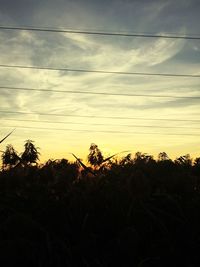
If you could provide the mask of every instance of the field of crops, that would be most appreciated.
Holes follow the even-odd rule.
[[[1,266],[67,266],[135,266],[139,267],[154,266],[200,266],[199,246],[200,238],[200,158],[192,161],[188,155],[180,157],[173,161],[169,159],[165,153],[161,153],[158,159],[154,161],[153,157],[139,152],[133,156],[129,154],[117,161],[114,156],[105,161],[98,148],[99,147],[91,147],[89,157],[90,167],[86,167],[77,157],[76,162],[70,162],[66,159],[58,160],[50,160],[42,165],[25,161],[26,157],[16,162],[5,163],[5,152],[2,156],[4,164],[0,174],[0,262]]]

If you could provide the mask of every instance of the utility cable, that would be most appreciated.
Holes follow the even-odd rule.
[[[199,78],[200,78],[200,76],[199,74],[195,75],[191,74],[181,74],[163,73],[157,73],[139,72],[128,72],[114,71],[96,70],[79,69],[65,68],[48,67],[36,66],[15,65],[4,64],[0,64],[0,67],[3,68],[25,69],[43,70],[56,71],[72,72],[89,73],[107,74],[120,75],[129,75],[148,76],[155,76],[172,77]]]
[[[12,26],[8,26],[0,25],[0,30],[6,30],[25,31],[45,32],[58,33],[63,33],[76,34],[95,35],[110,36],[129,37],[151,38],[158,38],[173,39],[177,39],[196,40],[200,40],[200,36],[177,35],[155,34],[135,33],[112,32],[96,31],[76,30],[71,29],[55,28],[34,27],[28,27]]]
[[[119,127],[144,128],[153,128],[170,129],[182,129],[199,130],[200,128],[200,127],[191,127],[193,128],[186,126],[172,126],[148,125],[144,125],[126,124],[114,124],[96,123],[90,123],[65,121],[55,121],[41,120],[25,119],[7,118],[2,118],[4,119],[0,119],[2,121],[12,121],[17,122],[15,121],[22,122],[27,122],[40,123],[55,124],[59,124],[76,125],[80,125],[99,126],[108,126],[112,127],[114,126]]]
[[[106,130],[108,131],[100,130],[96,130],[80,129],[62,128],[55,128],[41,127],[23,126],[15,125],[17,126],[11,126],[19,129],[21,128],[22,129],[44,130],[59,131],[65,131],[80,132],[97,133],[101,133],[118,134],[128,134],[151,135],[162,135],[179,136],[200,136],[200,134],[186,133],[179,133],[181,134],[173,133],[162,133],[154,132],[156,133],[138,132],[132,132],[120,131]],[[1,127],[7,128],[9,127],[10,129],[10,126],[2,126]]]
[[[95,95],[114,96],[126,96],[131,97],[129,96],[139,97],[143,97],[162,98],[167,98],[184,99],[200,99],[200,96],[182,96],[164,95],[145,94],[141,94],[123,93],[113,93],[101,92],[83,91],[62,90],[52,89],[32,88],[16,87],[4,86],[0,86],[0,89],[11,90],[12,90],[33,91],[59,93],[79,94],[88,94]]]
[[[182,119],[164,118],[149,118],[139,117],[113,116],[106,116],[88,115],[70,114],[62,114],[50,113],[36,112],[32,112],[14,111],[10,111],[0,110],[0,113],[5,114],[9,114],[28,115],[36,115],[58,117],[72,117],[98,119],[107,119],[126,120],[136,120],[155,121],[163,121],[186,122],[194,122],[199,123],[200,121],[200,119]]]

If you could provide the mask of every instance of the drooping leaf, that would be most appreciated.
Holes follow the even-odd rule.
[[[131,152],[129,151],[121,151],[121,152],[114,154],[113,155],[108,157],[101,162],[103,163],[109,160],[115,156],[121,154],[122,153]]]
[[[90,169],[77,157],[72,153],[71,154],[73,155],[83,168],[95,176],[97,175]]]
[[[1,143],[8,137],[12,134],[15,129],[13,129],[10,133],[5,136],[1,141],[0,139],[0,143]]]

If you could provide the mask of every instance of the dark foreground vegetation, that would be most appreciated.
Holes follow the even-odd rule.
[[[72,164],[67,159],[57,160],[50,160],[44,165],[36,165],[38,153],[26,153],[14,158],[12,147],[7,147],[8,154],[3,154],[4,165],[0,174],[0,266],[67,266],[74,267],[83,266],[87,267],[134,266],[140,267],[155,266],[182,266],[193,267],[200,266],[200,157],[192,161],[188,155],[178,158],[174,161],[170,160],[165,153],[160,153],[158,159],[154,160],[152,156],[140,153],[136,153],[134,157],[129,154],[118,161],[111,157],[105,161],[97,146],[92,145],[88,159],[92,168],[85,168],[79,159]]]

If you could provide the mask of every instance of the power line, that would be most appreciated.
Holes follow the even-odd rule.
[[[178,35],[155,34],[135,33],[110,32],[98,31],[91,31],[79,30],[55,28],[29,27],[10,26],[6,26],[2,25],[0,27],[1,30],[30,31],[42,32],[61,33],[79,34],[92,35],[112,36],[127,37],[131,37],[150,38],[158,38],[173,39],[177,39],[196,40],[200,40],[200,37],[196,36]]]
[[[136,120],[155,121],[166,121],[185,122],[195,122],[199,123],[200,121],[199,119],[193,120],[195,119],[176,119],[168,118],[170,119],[164,118],[148,118],[134,117],[130,117],[112,116],[105,116],[89,115],[63,114],[50,113],[32,112],[13,111],[10,111],[0,110],[0,113],[7,114],[12,114],[31,115],[37,115],[46,116],[65,117],[72,117],[87,118],[104,119],[108,119],[127,120]]]
[[[132,132],[120,131],[106,130],[108,131],[100,130],[93,130],[83,129],[59,128],[38,127],[27,126],[12,126],[12,127],[24,129],[28,129],[43,130],[60,131],[64,131],[81,132],[97,133],[101,133],[118,134],[131,134],[148,135],[162,135],[179,136],[200,136],[200,134],[186,133],[179,133],[181,134],[173,133],[162,133],[154,132],[156,133],[138,132]],[[1,127],[7,128],[9,127],[10,129],[10,126],[2,126]]]
[[[200,127],[193,127],[177,126],[163,126],[157,125],[159,126],[151,125],[145,125],[123,124],[114,124],[96,123],[91,123],[75,122],[57,121],[38,120],[28,119],[23,119],[9,118],[5,118],[7,119],[2,119],[0,120],[9,121],[13,121],[26,122],[41,123],[60,124],[78,125],[82,125],[99,126],[115,126],[119,127],[144,128],[152,128],[171,129],[182,129],[199,130],[200,128]]]
[[[75,94],[87,94],[96,95],[115,96],[129,96],[140,97],[144,97],[163,98],[167,98],[184,99],[200,99],[200,96],[182,96],[164,95],[159,95],[139,94],[121,93],[114,93],[100,92],[82,91],[63,90],[50,89],[32,88],[16,87],[4,86],[0,86],[0,89],[13,90],[33,91],[46,92],[64,93]]]
[[[196,78],[200,78],[200,75],[185,74],[181,74],[163,73],[157,73],[139,72],[128,72],[114,71],[96,70],[77,69],[65,68],[46,67],[38,66],[34,66],[16,65],[0,64],[0,67],[3,68],[8,68],[27,69],[43,70],[58,71],[73,72],[88,73],[92,73],[105,74],[124,75],[129,75],[148,76],[154,76],[173,77],[185,77]]]

